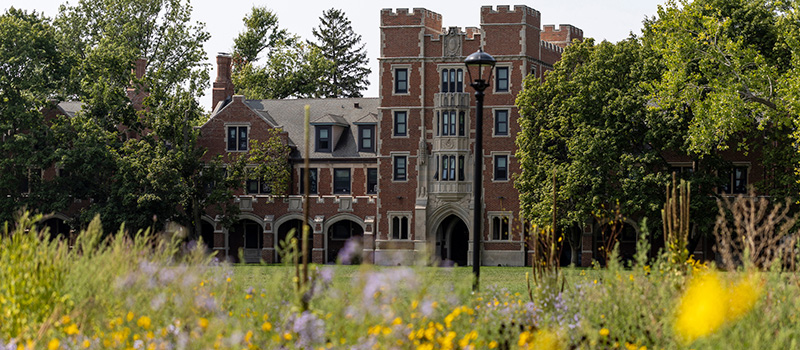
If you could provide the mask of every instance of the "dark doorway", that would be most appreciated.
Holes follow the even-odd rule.
[[[332,225],[328,228],[327,237],[328,241],[326,262],[331,263],[335,263],[339,255],[340,251],[345,245],[348,240],[353,239],[358,241],[358,246],[361,246],[360,241],[363,237],[363,228],[358,224],[349,220],[342,220]]]
[[[205,221],[201,221],[201,232],[200,237],[202,240],[203,244],[206,248],[209,253],[213,252],[213,248],[215,247],[214,238],[214,229],[213,225]]]
[[[455,215],[450,215],[442,222],[437,230],[436,252],[437,256],[441,261],[443,265],[449,265],[454,264],[460,266],[466,266],[468,262],[469,244],[469,230],[465,222]]]
[[[276,253],[276,262],[282,262],[282,257],[281,250],[288,234],[293,231],[299,245],[298,250],[302,249],[301,241],[302,237],[302,228],[303,222],[299,219],[294,219],[283,223],[278,228],[278,244],[275,248]],[[313,243],[313,231],[309,225],[308,242],[308,251],[309,261],[312,261]]]
[[[263,229],[260,224],[248,219],[244,219],[237,222],[229,231],[229,257],[235,262],[256,263],[260,261],[263,235]],[[242,250],[242,256],[245,261],[240,261],[240,250]]]
[[[63,220],[59,218],[50,218],[44,222],[44,226],[42,229],[45,227],[49,228],[49,239],[52,240],[57,238],[62,239],[68,239],[71,229],[69,225]]]

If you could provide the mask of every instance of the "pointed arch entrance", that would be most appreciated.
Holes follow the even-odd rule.
[[[436,257],[446,265],[452,263],[462,267],[468,265],[469,247],[469,229],[467,225],[459,216],[453,214],[446,217],[436,229]]]

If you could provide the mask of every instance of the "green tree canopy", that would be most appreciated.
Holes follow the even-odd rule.
[[[53,163],[52,135],[48,129],[40,109],[51,106],[50,100],[58,97],[63,91],[64,83],[69,70],[68,62],[59,49],[56,37],[56,31],[48,19],[36,13],[30,13],[12,8],[0,16],[0,136],[0,213],[0,222],[10,220],[17,209],[37,204],[28,196],[22,194],[39,184],[41,177],[38,172]]]
[[[662,149],[679,148],[682,120],[674,118],[665,118],[647,110],[647,94],[640,84],[657,77],[658,67],[649,57],[635,38],[613,44],[605,41],[597,44],[591,39],[569,46],[543,83],[533,76],[527,78],[522,92],[518,95],[517,104],[520,109],[522,131],[517,138],[518,156],[523,172],[516,182],[525,216],[540,225],[548,224],[552,215],[552,172],[556,171],[559,225],[567,226],[581,223],[604,207],[610,210],[618,202],[625,214],[658,212],[663,201],[663,185],[667,176],[659,170],[665,170],[666,164],[660,153]]]
[[[328,83],[323,77],[333,68],[332,62],[326,58],[321,50],[304,42],[298,37],[290,34],[284,29],[279,29],[277,17],[268,9],[261,7],[253,7],[250,14],[243,19],[245,30],[234,39],[234,67],[232,78],[237,94],[242,94],[252,99],[279,99],[291,97],[322,97]],[[264,64],[257,64],[263,54]]]
[[[312,33],[316,40],[315,46],[319,48],[325,58],[333,63],[333,69],[328,70],[322,78],[328,83],[320,86],[320,96],[333,98],[340,97],[362,97],[361,91],[365,90],[369,84],[368,77],[371,71],[367,66],[368,62],[367,54],[365,50],[365,44],[361,44],[361,36],[353,31],[350,20],[345,16],[344,11],[332,8],[323,12],[319,27],[312,29]]]
[[[797,1],[697,0],[692,2],[684,1],[670,1],[659,8],[657,17],[646,23],[643,40],[662,60],[665,67],[660,77],[649,82],[653,108],[669,113],[687,113],[691,115],[687,139],[690,150],[702,156],[733,147],[744,152],[755,151],[762,153],[766,169],[765,180],[756,186],[764,193],[781,196],[797,194],[797,181],[791,168],[800,166],[800,159],[794,145],[798,137],[798,100],[800,96],[800,83],[796,76],[800,45],[800,23],[797,16],[798,5]]]

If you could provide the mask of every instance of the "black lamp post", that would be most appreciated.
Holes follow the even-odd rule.
[[[474,170],[473,197],[474,195],[473,236],[473,270],[474,276],[473,291],[477,291],[479,283],[480,269],[480,251],[482,224],[482,182],[483,160],[483,110],[484,90],[488,87],[491,80],[492,71],[496,61],[492,56],[482,51],[482,48],[476,52],[468,56],[464,61],[471,81],[470,85],[475,89],[476,105],[475,145],[474,154],[475,159]],[[485,67],[489,67],[489,72],[488,77],[484,80],[482,73]],[[476,67],[478,72],[477,78],[473,80],[471,68]]]

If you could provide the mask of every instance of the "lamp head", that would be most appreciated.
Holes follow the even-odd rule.
[[[466,58],[464,62],[471,80],[473,80],[477,83],[479,81],[483,84],[488,85],[488,81],[491,81],[492,68],[496,65],[496,60],[492,56],[484,52],[481,47],[479,50],[471,54]],[[489,67],[489,72],[488,77],[484,80],[482,73],[485,67]],[[478,71],[477,75],[477,79],[473,79],[471,67],[476,67]]]

